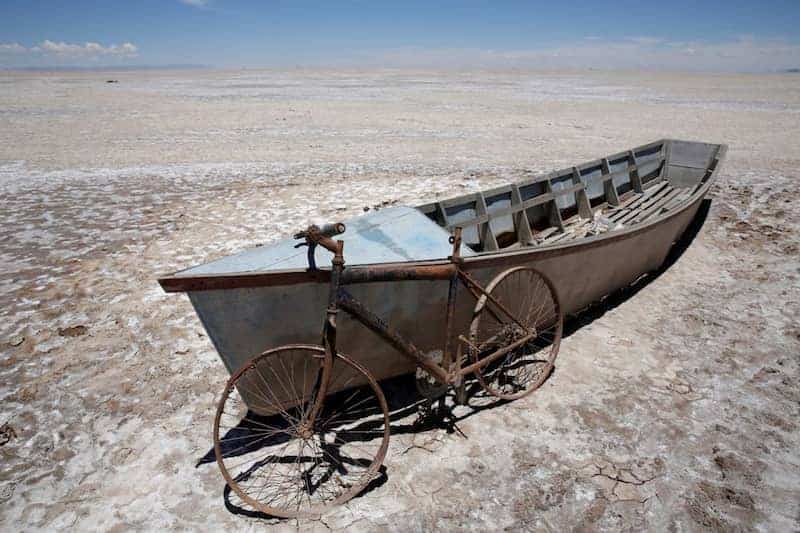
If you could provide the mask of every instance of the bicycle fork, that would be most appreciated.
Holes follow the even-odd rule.
[[[342,273],[344,266],[343,249],[344,241],[336,240],[337,245],[332,264],[331,277],[325,323],[323,327],[322,341],[325,351],[323,363],[317,374],[314,396],[311,400],[312,406],[301,425],[301,433],[309,435],[313,433],[314,424],[323,407],[332,372],[336,354],[337,317],[338,311],[337,297]]]

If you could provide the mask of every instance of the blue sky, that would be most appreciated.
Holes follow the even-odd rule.
[[[772,70],[800,66],[800,0],[748,2],[738,0],[698,2],[671,0],[663,2],[629,1],[562,2],[464,1],[416,1],[391,2],[360,0],[297,1],[251,0],[75,0],[71,1],[3,0],[0,4],[0,66],[63,66],[199,64],[222,67],[280,67],[298,65],[364,66],[545,67],[657,68],[699,70]]]

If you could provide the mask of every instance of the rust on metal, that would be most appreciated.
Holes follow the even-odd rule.
[[[516,322],[519,326],[523,327],[523,325],[514,314],[510,311],[500,302],[490,292],[486,290],[466,272],[460,271],[459,274],[465,282],[477,292],[481,294],[482,298],[479,299],[478,306],[483,307],[487,299],[489,301],[495,306],[508,318]],[[502,322],[502,318],[493,312],[494,315],[498,321]]]
[[[328,283],[330,279],[330,270],[296,271],[275,271],[265,272],[246,272],[230,274],[214,274],[184,277],[180,276],[163,277],[158,280],[164,292],[188,292],[283,286],[287,286],[308,283]]]
[[[383,265],[359,267],[345,270],[342,279],[343,284],[354,284],[384,282],[429,280],[446,280],[451,278],[456,269],[453,264],[445,263],[441,264],[415,266],[395,265]]]
[[[536,337],[536,332],[530,332],[518,340],[494,352],[477,362],[458,369],[457,372],[462,375],[468,375],[481,368],[487,366],[501,357],[522,346]]]

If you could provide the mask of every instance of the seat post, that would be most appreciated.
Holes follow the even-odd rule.
[[[450,237],[450,241],[453,246],[452,253],[449,259],[457,267],[453,272],[449,280],[448,297],[446,316],[445,341],[443,353],[443,366],[449,373],[454,371],[453,365],[455,359],[452,352],[452,337],[454,325],[454,319],[457,296],[457,292],[459,281],[458,271],[463,260],[460,255],[460,250],[462,239],[461,235],[462,231],[462,227],[455,227],[453,235]]]

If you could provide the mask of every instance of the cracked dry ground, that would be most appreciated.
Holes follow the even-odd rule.
[[[276,528],[425,530],[436,529],[751,529],[790,530],[800,527],[800,450],[798,371],[800,348],[800,304],[797,177],[767,170],[722,174],[711,194],[713,200],[705,225],[686,252],[655,280],[586,313],[563,343],[555,373],[537,393],[527,399],[475,412],[460,407],[456,432],[430,427],[409,432],[409,420],[397,421],[386,463],[388,477],[380,486],[315,522],[271,521]],[[264,521],[230,513],[223,504],[221,478],[214,464],[194,465],[209,450],[213,403],[226,376],[185,297],[162,295],[154,275],[256,243],[259,235],[287,233],[326,208],[298,199],[321,198],[339,189],[358,201],[339,207],[341,216],[356,214],[362,206],[390,200],[411,203],[435,193],[483,188],[509,179],[491,172],[477,177],[455,171],[430,181],[422,169],[412,175],[375,175],[368,170],[345,181],[324,176],[272,177],[238,181],[127,178],[99,184],[76,180],[36,186],[7,195],[3,219],[3,262],[15,275],[3,281],[0,447],[0,524],[3,529],[78,527],[84,529],[261,528]]]

